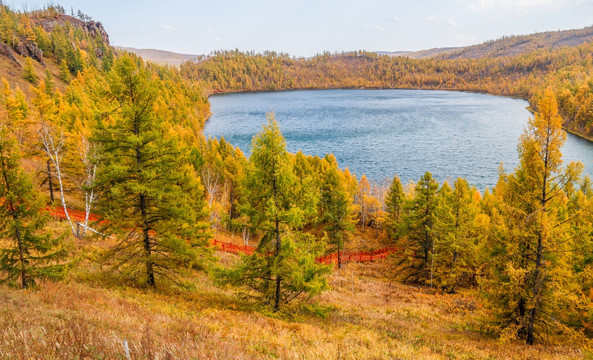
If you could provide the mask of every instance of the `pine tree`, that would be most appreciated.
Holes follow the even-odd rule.
[[[17,284],[24,289],[34,285],[36,278],[59,279],[64,276],[69,265],[63,261],[67,254],[61,238],[54,238],[43,232],[47,219],[42,212],[42,203],[35,190],[32,181],[23,171],[20,166],[20,156],[17,143],[3,124],[0,129],[0,239],[0,273],[6,275],[0,281]]]
[[[134,277],[141,277],[149,287],[155,287],[158,276],[176,281],[180,272],[199,263],[201,257],[207,253],[206,243],[207,239],[203,188],[189,160],[189,152],[176,136],[172,135],[165,127],[166,119],[155,116],[154,103],[160,92],[159,85],[139,60],[123,57],[117,61],[108,77],[109,90],[105,100],[110,99],[113,103],[110,118],[98,124],[93,141],[98,142],[102,166],[97,180],[100,191],[100,203],[103,213],[118,236],[119,244],[107,254],[107,260],[114,262],[113,269],[125,271]]]
[[[329,267],[317,264],[315,260],[324,251],[322,242],[314,241],[311,236],[299,231],[305,220],[305,213],[294,194],[297,187],[297,181],[284,139],[273,116],[269,114],[268,122],[260,134],[256,135],[252,142],[252,152],[246,172],[242,211],[248,218],[253,233],[258,233],[262,235],[256,254],[252,256],[245,256],[237,266],[220,274],[222,282],[249,287],[260,300],[278,312],[283,306],[296,299],[302,294],[313,296],[326,288],[325,274],[329,271]]]
[[[573,163],[562,170],[561,148],[566,136],[562,129],[562,118],[558,115],[556,100],[551,90],[547,90],[537,105],[537,111],[534,118],[530,119],[527,127],[519,142],[520,163],[512,174],[502,174],[494,192],[498,203],[492,217],[493,229],[489,241],[491,250],[488,263],[488,276],[483,278],[482,287],[496,318],[496,328],[504,338],[523,338],[527,344],[534,344],[540,331],[561,324],[564,314],[574,308],[574,302],[579,290],[572,272],[571,253],[574,249],[574,227],[570,227],[575,218],[568,217],[567,197],[572,191],[573,184],[577,179],[581,167]]]
[[[32,61],[30,57],[26,57],[25,65],[23,71],[23,78],[33,84],[35,84],[38,82],[39,78],[34,69]]]
[[[337,251],[338,257],[338,267],[341,268],[342,262],[342,252],[349,236],[355,229],[355,223],[353,219],[352,208],[352,200],[347,191],[337,168],[331,164],[325,172],[321,189],[321,200],[320,207],[322,210],[322,221],[329,240],[328,242],[332,245],[329,251]]]

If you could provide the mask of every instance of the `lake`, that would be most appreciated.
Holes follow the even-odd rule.
[[[266,114],[273,111],[287,142],[289,152],[302,151],[306,154],[322,156],[333,152],[342,168],[347,167],[359,177],[363,174],[375,181],[390,179],[396,174],[405,182],[418,180],[426,171],[431,171],[439,182],[463,177],[481,190],[494,186],[498,178],[498,169],[501,161],[508,172],[518,164],[517,146],[518,140],[531,114],[526,108],[529,104],[524,100],[464,92],[412,90],[303,90],[294,91],[225,94],[210,97],[212,116],[207,122],[204,131],[206,137],[223,137],[249,155],[251,140],[266,122]],[[563,153],[565,161],[582,161],[585,165],[585,173],[593,175],[593,143],[568,133]]]

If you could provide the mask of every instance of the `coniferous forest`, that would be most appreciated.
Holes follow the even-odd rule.
[[[439,57],[414,59],[363,52],[323,54],[307,59],[276,53],[217,52],[197,63],[186,63],[177,68],[148,62],[135,55],[112,48],[103,26],[82,13],[68,15],[59,5],[22,13],[0,4],[0,251],[0,359],[31,359],[232,359],[580,359],[593,357],[593,181],[582,174],[583,164],[563,162],[562,151],[567,129],[584,137],[593,137],[592,43],[554,49],[534,49],[515,55],[472,59]],[[273,113],[252,141],[250,157],[224,139],[205,138],[202,131],[210,113],[208,95],[221,92],[316,88],[402,88],[460,90],[527,98],[533,113],[517,145],[519,165],[511,169],[501,167],[497,185],[482,192],[462,178],[438,184],[428,169],[417,181],[403,184],[395,173],[391,184],[383,185],[342,167],[331,153],[323,157],[288,152],[281,127]]]

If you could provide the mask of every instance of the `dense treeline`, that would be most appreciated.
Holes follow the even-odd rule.
[[[89,267],[100,268],[99,280],[152,288],[173,285],[176,291],[190,291],[197,271],[210,271],[219,285],[234,285],[275,312],[290,311],[292,302],[316,295],[328,287],[327,276],[331,268],[315,261],[318,256],[338,251],[338,267],[342,266],[340,252],[352,246],[353,233],[376,234],[384,231],[399,250],[390,269],[402,281],[429,286],[443,292],[474,291],[488,310],[487,329],[505,339],[521,339],[533,345],[550,329],[580,340],[592,334],[593,189],[590,179],[580,177],[580,164],[562,165],[561,152],[564,136],[556,98],[560,97],[564,116],[573,108],[576,123],[587,117],[581,103],[592,90],[588,78],[557,75],[559,80],[542,77],[574,56],[575,70],[590,67],[589,45],[550,53],[541,51],[514,58],[454,61],[390,58],[362,52],[320,56],[306,61],[272,53],[262,55],[222,52],[198,67],[186,65],[180,70],[149,64],[129,54],[115,54],[105,41],[74,25],[57,23],[51,32],[33,26],[42,36],[29,38],[44,51],[44,61],[62,64],[69,85],[61,91],[50,76],[36,77],[32,66],[24,69],[32,84],[30,98],[4,80],[0,98],[0,281],[24,288],[36,286],[36,278],[61,279],[75,264],[75,249],[83,246]],[[272,113],[262,131],[253,138],[250,158],[223,139],[204,139],[202,129],[209,110],[203,85],[215,90],[254,90],[311,87],[401,87],[450,88],[532,96],[535,114],[518,144],[520,163],[511,173],[502,171],[496,187],[482,194],[463,179],[439,185],[428,171],[417,183],[402,184],[396,176],[388,187],[341,169],[333,155],[319,157],[288,153],[283,135]],[[242,237],[245,242],[258,245],[255,255],[218,265],[207,242],[214,233],[223,231]],[[31,16],[0,8],[9,21],[6,32],[24,36],[21,27],[34,22]],[[48,228],[42,200],[61,206],[68,221]],[[35,15],[35,21],[60,18],[64,10],[50,8]],[[578,87],[541,91],[533,87],[556,83]],[[84,221],[76,220],[67,213],[72,208],[83,209]],[[37,193],[29,172],[42,182]],[[88,244],[90,239],[101,239],[101,249]]]

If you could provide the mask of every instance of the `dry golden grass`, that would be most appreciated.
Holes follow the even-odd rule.
[[[218,289],[206,275],[196,275],[194,288],[186,290],[164,287],[156,291],[110,285],[96,273],[89,260],[83,262],[70,281],[61,283],[43,283],[36,291],[23,291],[0,286],[0,359],[126,359],[125,342],[131,359],[583,359],[584,355],[577,345],[567,343],[558,337],[551,339],[551,345],[526,346],[515,343],[503,343],[480,332],[480,304],[470,294],[446,295],[389,281],[389,263],[350,264],[330,277],[331,289],[318,298],[319,306],[328,308],[326,318],[314,316],[310,310],[270,317],[249,302],[239,299],[233,289]],[[224,263],[234,262],[236,256],[219,253]]]

